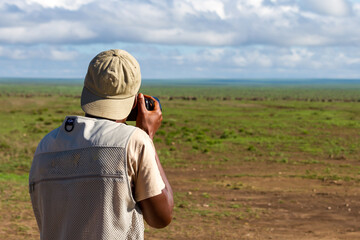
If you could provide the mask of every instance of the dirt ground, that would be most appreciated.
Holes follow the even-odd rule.
[[[284,177],[287,173],[278,172],[278,176],[266,177],[229,176],[229,172],[239,173],[254,166],[244,166],[228,169],[224,168],[220,169],[215,168],[198,169],[194,166],[187,169],[166,169],[175,192],[181,193],[192,202],[188,205],[182,207],[178,202],[174,221],[167,231],[160,231],[148,232],[148,239],[300,239],[308,240],[315,239],[360,239],[360,192],[359,183],[341,181],[305,179]],[[208,214],[188,216],[186,208],[195,208],[217,212],[231,205],[240,207],[231,209],[232,213],[228,216],[213,214]],[[258,163],[256,168],[267,175],[267,169],[271,169],[275,166]],[[193,189],[209,193],[211,197],[205,200],[201,193],[195,194]],[[237,188],[228,188],[230,184],[241,182],[241,186]],[[195,177],[201,180],[197,182],[188,182]],[[203,186],[201,190],[196,187]]]
[[[277,165],[265,163],[257,163],[231,167],[227,164],[215,167],[196,164],[183,168],[165,168],[175,194],[175,205],[174,220],[167,228],[158,230],[146,227],[145,235],[147,239],[280,239],[296,239],[303,240],[322,239],[326,240],[337,239],[360,239],[360,191],[359,184],[351,181],[306,179],[286,176],[286,171],[280,173]],[[36,223],[32,213],[30,202],[25,200],[16,207],[3,214],[1,220],[12,219],[12,221],[3,221],[0,233],[0,239],[39,239]],[[258,177],[238,175],[239,172],[253,171],[255,167]],[[276,175],[269,176],[269,172],[278,171]],[[2,197],[9,192],[5,191]],[[262,171],[263,177],[259,176]],[[19,218],[18,223],[15,218]]]

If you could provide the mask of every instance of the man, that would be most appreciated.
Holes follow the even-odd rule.
[[[36,149],[29,177],[29,187],[33,208],[40,232],[40,238],[53,240],[60,239],[68,240],[75,239],[97,240],[102,239],[143,239],[144,230],[143,219],[152,227],[162,228],[168,225],[172,219],[173,201],[172,190],[157,156],[152,140],[162,121],[162,117],[159,104],[154,98],[155,106],[153,111],[147,111],[144,98],[152,98],[141,93],[137,95],[141,82],[140,66],[134,57],[122,50],[110,50],[100,53],[90,62],[81,97],[81,106],[85,113],[85,117],[77,116],[67,116],[62,125],[45,136]],[[126,118],[134,106],[138,106],[136,127],[126,125]]]

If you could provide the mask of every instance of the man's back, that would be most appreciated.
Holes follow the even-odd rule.
[[[143,239],[143,220],[141,212],[132,196],[131,188],[127,173],[126,148],[129,139],[136,128],[110,121],[83,117],[67,117],[62,126],[49,133],[40,143],[36,151],[31,171],[29,176],[31,197],[35,214],[37,219],[42,239]]]
[[[161,105],[152,96],[145,96],[155,103],[152,110],[147,109],[144,95],[138,92],[141,84],[140,66],[136,59],[126,51],[119,49],[112,49],[97,54],[89,64],[81,96],[81,107],[87,117],[67,117],[62,126],[45,136],[36,150],[29,178],[30,195],[42,239],[87,239],[142,239],[144,234],[143,218],[151,227],[162,228],[170,224],[174,205],[172,189],[168,181],[157,154],[152,140],[162,121]],[[132,110],[137,107],[136,127],[126,125],[127,118]]]

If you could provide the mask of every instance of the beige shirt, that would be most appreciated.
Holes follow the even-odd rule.
[[[161,194],[162,189],[164,189],[165,185],[162,179],[156,162],[155,155],[155,148],[151,139],[144,131],[140,129],[136,129],[133,133],[130,138],[126,149],[127,151],[127,157],[128,175],[131,185],[133,191],[133,195],[134,199],[138,202],[151,197]]]

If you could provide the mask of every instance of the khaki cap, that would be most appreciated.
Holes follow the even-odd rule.
[[[141,74],[139,64],[134,57],[124,50],[114,49],[99,53],[90,63],[89,65],[87,74],[85,78],[84,85],[81,97],[81,106],[84,112],[91,115],[116,120],[120,120],[126,118],[132,109],[135,97],[139,90],[141,83]]]

